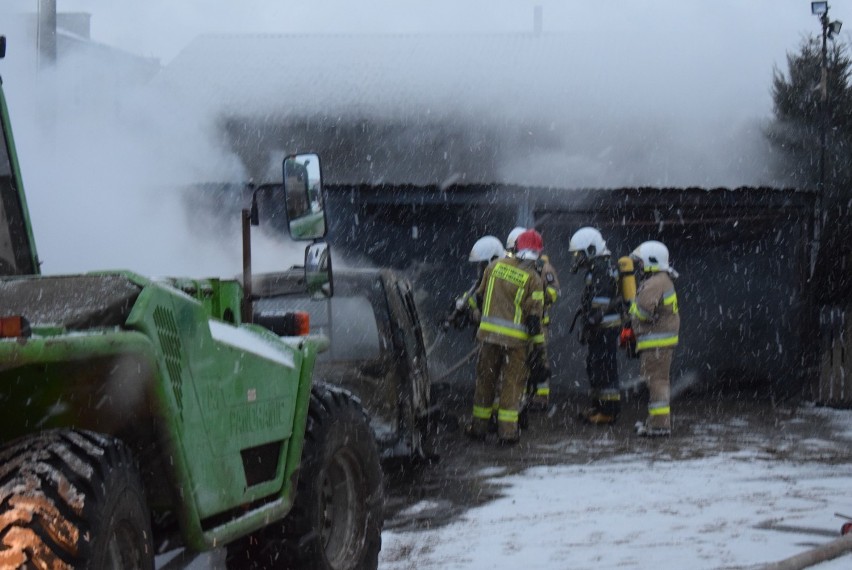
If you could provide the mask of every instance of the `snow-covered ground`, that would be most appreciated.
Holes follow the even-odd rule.
[[[834,410],[804,406],[776,425],[777,438],[770,438],[758,428],[741,421],[694,426],[700,437],[682,437],[694,450],[670,454],[663,445],[640,446],[625,454],[583,454],[593,460],[578,463],[577,449],[590,444],[567,438],[562,445],[550,447],[564,456],[564,463],[539,466],[510,474],[504,467],[484,467],[465,476],[480,479],[499,487],[503,496],[468,510],[445,525],[429,526],[455,507],[442,498],[415,502],[386,521],[378,570],[458,570],[462,569],[517,570],[701,569],[755,570],[835,540],[844,521],[834,513],[852,516],[852,467],[849,451],[852,440],[852,410]],[[166,554],[158,557],[158,568],[224,569],[224,553],[221,549],[182,561]],[[734,451],[712,452],[719,444],[709,434],[723,434],[719,441],[730,439],[730,425],[741,427]],[[852,552],[812,567],[816,570],[847,570],[852,567]],[[448,480],[441,484],[466,488],[462,481]],[[479,460],[469,457],[463,459],[474,465]],[[815,425],[825,429],[810,433]]]
[[[562,465],[531,468],[519,474],[502,476],[500,469],[486,473],[491,482],[502,487],[503,497],[467,511],[460,519],[435,529],[411,531],[385,530],[379,568],[383,570],[434,569],[601,569],[618,568],[688,569],[747,568],[778,561],[838,538],[842,521],[835,513],[852,514],[852,464],[832,461],[830,449],[850,444],[852,437],[852,412],[814,409],[833,426],[836,439],[804,439],[795,444],[808,447],[807,461],[793,458],[780,459],[761,446],[695,459],[662,458],[652,451],[609,458],[582,465]],[[852,553],[815,567],[821,570],[852,569]],[[425,501],[409,507],[409,511],[430,510],[437,506]],[[813,460],[825,449],[826,461]]]

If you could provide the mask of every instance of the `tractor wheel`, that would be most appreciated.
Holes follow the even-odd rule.
[[[154,558],[150,519],[140,477],[129,450],[117,439],[89,432],[73,430],[52,430],[13,441],[0,451],[0,568],[73,569],[96,570],[110,568],[149,570],[153,568]]]
[[[348,392],[336,387],[320,384],[312,388],[304,446],[293,508],[286,518],[275,528],[266,529],[229,547],[228,568],[248,568],[336,570],[377,569],[383,522],[383,493],[382,470],[374,437],[366,414],[357,399]]]

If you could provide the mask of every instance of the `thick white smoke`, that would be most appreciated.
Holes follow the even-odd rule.
[[[771,114],[770,82],[773,65],[784,66],[786,52],[795,48],[803,34],[817,31],[818,24],[805,3],[789,0],[717,1],[638,0],[634,2],[603,0],[593,3],[493,1],[447,2],[395,1],[303,3],[248,0],[244,2],[64,0],[58,9],[91,11],[93,39],[160,60],[167,72],[176,72],[187,60],[177,55],[200,33],[299,33],[310,45],[299,64],[315,70],[325,89],[290,91],[287,104],[309,115],[342,113],[355,96],[361,103],[360,116],[383,118],[428,114],[482,126],[482,134],[510,132],[495,160],[502,181],[567,187],[660,186],[730,186],[780,183],[767,172],[761,125]],[[240,268],[238,224],[229,224],[201,236],[189,229],[176,189],[190,182],[245,180],[243,164],[232,155],[218,125],[223,109],[233,112],[245,95],[259,114],[280,109],[286,68],[223,61],[218,77],[192,77],[192,69],[180,74],[184,84],[134,76],[138,67],[122,67],[105,48],[64,55],[57,70],[35,74],[33,40],[21,31],[10,45],[8,58],[0,64],[12,110],[39,252],[47,273],[124,267],[145,273],[234,275]],[[352,34],[352,38],[388,34],[446,33],[454,38],[448,45],[396,58],[395,76],[379,73],[363,81],[364,66],[334,65],[347,54],[331,50],[321,34]],[[534,6],[542,6],[542,32],[566,38],[562,50],[536,55],[540,60],[513,67],[511,52],[454,53],[465,33],[475,39],[480,34],[533,32]],[[302,248],[270,244],[269,270],[300,261]],[[33,1],[7,0],[0,10],[33,11]],[[375,62],[387,57],[378,43],[376,49]],[[264,248],[259,246],[259,267],[265,267]],[[842,5],[832,15],[843,20]],[[242,69],[267,71],[240,75]]]
[[[242,271],[239,222],[221,224],[214,219],[192,220],[198,213],[186,210],[181,189],[189,184],[208,180],[238,182],[246,181],[241,163],[226,148],[217,130],[218,109],[205,107],[150,83],[158,68],[157,62],[142,62],[105,46],[67,45],[56,65],[36,70],[35,42],[31,28],[25,25],[10,31],[8,57],[1,64],[37,246],[45,274],[126,268],[147,275],[232,276]],[[302,249],[289,243],[280,244],[255,231],[255,267],[260,270],[280,269],[301,261]],[[20,16],[10,21],[26,24],[35,20]]]

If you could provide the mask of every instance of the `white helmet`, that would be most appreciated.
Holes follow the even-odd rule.
[[[501,258],[505,257],[506,253],[499,239],[489,235],[481,238],[477,240],[470,251],[469,258],[469,262],[489,262],[496,258]]]
[[[643,267],[642,268],[644,272],[658,272],[662,271],[669,272],[674,272],[669,264],[669,252],[666,246],[662,242],[652,240],[644,242],[637,247],[631,254],[631,256],[641,261]]]
[[[516,250],[515,249],[517,238],[528,228],[520,227],[515,227],[508,235],[505,246],[506,250],[512,251]]]
[[[589,260],[598,256],[610,255],[610,251],[608,250],[605,242],[599,230],[591,227],[583,227],[575,232],[572,236],[569,243],[569,252],[582,252]]]

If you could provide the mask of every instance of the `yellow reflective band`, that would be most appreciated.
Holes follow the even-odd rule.
[[[550,391],[549,387],[538,387],[536,391],[536,395],[541,396],[548,396],[550,395]]]
[[[678,303],[676,292],[672,291],[664,296],[663,299],[663,305],[672,305],[672,310],[675,314],[679,312]]]
[[[515,311],[513,321],[516,325],[521,323],[522,313],[521,302],[524,292],[524,288],[519,288],[516,292],[514,302]]]
[[[502,409],[498,410],[498,421],[502,422],[506,422],[517,423],[519,415],[518,411]]]
[[[640,321],[647,321],[651,320],[651,316],[639,307],[639,306],[635,301],[632,302],[629,310],[629,314],[636,316]]]
[[[673,335],[650,335],[637,340],[637,350],[645,350],[653,348],[662,348],[676,346],[678,343],[678,334]]]
[[[618,393],[601,393],[598,399],[604,401],[620,401],[620,394]]]
[[[479,406],[473,406],[473,417],[477,419],[481,419],[488,420],[492,417],[492,409]]]
[[[525,332],[511,328],[494,324],[487,321],[488,320],[483,320],[480,324],[480,330],[483,330],[487,332],[492,332],[513,338],[524,340],[529,340],[529,335]]]
[[[490,308],[493,291],[494,283],[495,283],[494,279],[489,279],[487,286],[486,293],[483,305],[483,315],[488,316],[490,313]]]
[[[548,286],[547,288],[547,292],[551,298],[551,302],[555,302],[558,298],[559,292],[556,288]]]
[[[533,291],[531,296],[533,300],[537,301],[539,300],[543,301],[544,299],[544,292],[542,291]]]
[[[545,314],[542,320],[542,325],[548,325],[550,322],[550,318],[549,314]]]
[[[534,344],[541,344],[545,342],[545,338],[544,334],[537,334],[539,335],[532,336],[530,340]]]
[[[649,415],[653,416],[670,415],[670,407],[667,405],[663,406],[653,407],[649,405],[648,411]]]
[[[467,299],[468,306],[472,309],[476,310],[478,308],[475,297],[474,295],[469,295]]]

